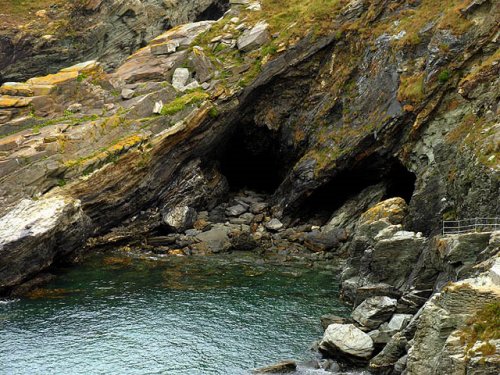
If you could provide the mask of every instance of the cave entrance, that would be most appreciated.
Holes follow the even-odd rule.
[[[214,2],[210,5],[202,12],[196,17],[195,22],[211,20],[217,20],[223,16],[226,11],[230,8],[229,0],[220,0]]]
[[[330,219],[333,212],[339,208],[348,200],[356,196],[364,190],[369,187],[380,183],[384,192],[381,200],[383,200],[395,197],[402,197],[408,204],[412,197],[415,187],[416,175],[411,172],[396,158],[392,157],[388,159],[378,155],[374,155],[358,165],[348,170],[341,172],[330,181],[313,192],[301,205],[299,211],[302,218],[309,220],[314,220],[323,224]]]
[[[291,162],[286,160],[280,140],[280,131],[272,131],[265,127],[259,127],[252,123],[242,123],[222,142],[223,146],[218,151],[217,158],[221,172],[227,179],[231,191],[237,191],[245,189],[267,194],[272,194],[278,187],[286,175]]]

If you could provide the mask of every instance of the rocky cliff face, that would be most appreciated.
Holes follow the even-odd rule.
[[[75,62],[98,59],[106,70],[119,66],[129,55],[165,30],[190,21],[208,19],[218,19],[227,9],[228,1],[220,0],[174,0],[170,1],[154,0],[141,1],[135,0],[86,0],[84,1],[64,1],[53,4],[47,9],[41,9],[29,18],[27,23],[22,22],[26,17],[0,31],[0,82],[23,80],[38,75],[53,73]]]
[[[362,360],[373,368],[391,372],[407,363],[409,373],[419,374],[425,345],[441,346],[450,331],[466,329],[466,315],[452,322],[452,327],[430,343],[423,339],[437,309],[454,316],[454,307],[435,297],[423,307],[435,291],[456,298],[444,285],[466,278],[477,278],[487,268],[476,267],[498,255],[498,244],[491,233],[440,238],[441,220],[474,217],[496,217],[499,213],[499,53],[498,2],[485,0],[416,1],[312,1],[308,6],[293,0],[285,10],[278,1],[232,1],[232,8],[222,19],[182,25],[157,36],[109,74],[98,61],[90,61],[66,68],[54,74],[0,87],[0,246],[0,288],[6,291],[46,268],[61,256],[99,244],[145,243],[150,238],[173,251],[185,253],[228,250],[237,243],[307,249],[324,257],[342,256],[348,259],[342,276],[343,296],[357,306],[369,298],[389,298],[394,309],[375,328],[359,321],[341,330],[329,330],[324,347],[338,353],[338,332],[355,332],[367,345],[359,348]],[[436,363],[460,350],[452,342],[435,357]],[[108,12],[107,3],[87,2],[97,6],[86,11]],[[466,311],[471,318],[481,310],[479,305]],[[493,275],[489,287],[498,291],[498,279]],[[244,188],[261,191],[261,196],[249,192],[235,193]],[[415,315],[406,328],[403,314]],[[115,41],[105,52],[116,55]],[[25,212],[37,219],[32,222],[22,218]],[[194,225],[196,213],[206,223]],[[35,253],[42,258],[27,266]],[[474,299],[457,296],[467,304]],[[487,298],[498,300],[496,291]],[[429,373],[440,372],[437,364]],[[16,221],[15,237],[10,227]],[[462,361],[457,368],[470,366]]]

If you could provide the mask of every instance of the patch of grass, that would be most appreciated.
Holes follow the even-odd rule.
[[[320,33],[326,32],[330,27],[331,23],[335,18],[340,10],[348,2],[343,0],[262,0],[262,13],[269,24],[272,32],[278,32],[286,37],[294,35],[299,36],[303,36],[313,29]],[[250,17],[260,18],[263,15],[250,14]]]
[[[185,109],[187,106],[199,103],[210,97],[207,93],[200,91],[193,91],[175,99],[172,101],[164,105],[160,113],[165,116],[173,115]]]
[[[451,74],[450,70],[446,69],[442,70],[438,76],[438,79],[441,84],[445,83],[450,79],[451,75]]]
[[[77,82],[81,83],[82,82],[88,78],[88,76],[86,74],[82,73],[80,73],[77,78]]]
[[[477,312],[474,317],[467,322],[467,327],[462,330],[460,334],[461,343],[466,346],[466,351],[468,351],[479,341],[485,342],[478,350],[484,356],[495,354],[497,348],[492,344],[488,342],[491,340],[496,340],[500,339],[500,302],[496,301],[487,305]]]
[[[398,93],[398,100],[401,102],[407,102],[415,104],[420,103],[423,99],[425,95],[424,88],[424,73],[420,73],[412,76],[402,76]]]
[[[456,144],[458,151],[470,150],[474,153],[478,161],[485,166],[498,169],[500,161],[500,145],[495,138],[498,131],[498,127],[494,121],[469,113],[463,117],[460,123],[451,131],[446,135],[446,143]]]
[[[46,9],[53,4],[60,4],[68,1],[63,0],[0,0],[0,14],[0,24],[4,24],[8,25],[12,23],[28,21],[32,19],[34,13],[39,10]]]
[[[215,106],[214,106],[209,110],[208,115],[212,118],[217,118],[219,115],[220,114],[218,108]]]
[[[388,16],[384,22],[379,22],[372,27],[366,28],[359,28],[367,19],[363,21],[359,21],[351,28],[358,28],[365,37],[372,37],[376,38],[384,33],[395,35],[405,32],[401,39],[393,41],[395,45],[400,48],[417,45],[422,42],[420,33],[425,27],[430,26],[434,23],[436,28],[450,30],[453,34],[458,35],[462,34],[468,31],[473,24],[463,16],[460,10],[466,7],[470,2],[470,0],[423,0],[419,1],[409,0],[396,2],[387,7],[394,13],[389,17]],[[377,4],[372,6],[381,6]]]

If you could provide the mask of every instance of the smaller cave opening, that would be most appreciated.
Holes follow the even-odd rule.
[[[334,212],[350,199],[355,197],[368,187],[380,184],[383,191],[381,199],[383,200],[395,197],[401,197],[409,204],[415,188],[416,176],[411,172],[397,159],[393,157],[389,158],[378,155],[374,155],[355,167],[343,171],[338,174],[328,182],[317,189],[301,203],[298,212],[302,219],[315,221],[322,224],[326,223]]]
[[[202,12],[196,17],[195,22],[213,20],[217,20],[221,18],[228,9],[229,11],[230,4],[228,0],[220,0],[212,3]]]
[[[218,149],[216,158],[221,172],[226,178],[232,192],[247,189],[266,194],[273,194],[284,178],[288,170],[286,165],[292,165],[287,162],[281,145],[279,132],[270,130],[265,127],[258,127],[251,123],[242,123],[222,142],[222,146]]]
[[[409,204],[413,195],[415,188],[416,179],[416,175],[410,171],[403,165],[398,161],[396,159],[396,162],[392,162],[388,172],[384,178],[386,185],[386,192],[383,198],[384,200],[395,197],[401,197]]]

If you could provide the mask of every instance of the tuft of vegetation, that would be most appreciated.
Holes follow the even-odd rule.
[[[420,44],[422,40],[421,30],[434,23],[438,29],[443,29],[450,30],[453,34],[458,35],[464,34],[471,28],[472,24],[460,11],[468,5],[471,0],[423,0],[419,1],[409,0],[407,1],[392,2],[388,7],[393,13],[385,22],[379,22],[376,26],[369,28],[360,28],[360,20],[350,28],[359,29],[365,37],[372,37],[376,38],[385,33],[396,35],[402,33],[402,37],[394,41],[395,45],[400,48],[414,46]],[[379,6],[378,4],[372,4],[373,8]]]
[[[169,115],[173,115],[185,109],[187,106],[196,104],[201,102],[209,98],[208,94],[202,91],[194,91],[177,98],[163,106],[162,111],[161,109],[161,114],[165,116]]]
[[[219,115],[220,114],[218,108],[215,106],[214,106],[209,110],[208,115],[212,118],[217,118]]]
[[[492,340],[496,340],[500,339],[500,301],[496,301],[485,306],[475,314],[476,315],[467,322],[467,327],[462,330],[460,336],[461,343],[466,346],[466,353],[479,341],[485,342],[479,347],[478,351],[484,356],[495,354],[496,350],[495,346],[488,341]]]
[[[446,69],[442,71],[441,71],[439,75],[438,74],[438,79],[441,84],[445,83],[450,79],[451,75],[451,74],[450,70]]]
[[[500,145],[496,140],[496,135],[498,131],[498,127],[495,122],[484,117],[479,117],[473,113],[469,113],[463,117],[460,124],[447,134],[446,139],[448,143],[456,144],[459,150],[469,150],[473,152],[480,163],[488,167],[498,168],[500,159]]]
[[[77,77],[77,82],[81,83],[82,82],[88,78],[88,76],[86,74],[82,73],[80,73]]]
[[[401,102],[407,102],[411,103],[416,104],[420,103],[424,98],[425,94],[424,89],[424,73],[420,73],[412,76],[402,76],[400,86],[398,92],[398,100]]]

